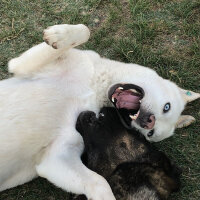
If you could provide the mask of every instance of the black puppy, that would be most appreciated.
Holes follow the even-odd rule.
[[[154,200],[167,199],[170,193],[178,190],[180,183],[180,170],[174,165],[170,161],[165,154],[157,150],[148,142],[145,139],[141,134],[134,130],[126,130],[122,124],[115,109],[113,108],[103,108],[100,113],[98,119],[95,114],[96,113],[90,111],[81,113],[77,121],[77,129],[83,137],[85,145],[85,151],[83,154],[82,159],[86,166],[106,178],[110,185],[117,200]],[[83,199],[80,195],[77,199]]]

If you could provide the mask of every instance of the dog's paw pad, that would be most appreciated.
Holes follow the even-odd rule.
[[[43,40],[49,45],[56,49],[59,48],[58,45],[59,40],[59,36],[57,32],[56,34],[56,30],[54,26],[50,27],[49,27],[43,31]]]
[[[52,46],[54,49],[58,49],[57,44],[57,42],[54,42],[52,45]]]

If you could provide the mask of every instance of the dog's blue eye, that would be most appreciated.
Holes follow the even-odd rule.
[[[163,109],[164,114],[165,113],[169,111],[170,109],[170,103],[166,103]]]

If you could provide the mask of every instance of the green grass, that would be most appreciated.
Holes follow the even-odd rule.
[[[7,64],[8,60],[18,55],[32,46],[41,42],[43,29],[51,25],[63,23],[83,23],[89,26],[92,33],[91,38],[88,43],[81,47],[85,49],[92,49],[109,58],[126,62],[132,62],[147,66],[154,69],[162,76],[176,82],[179,86],[200,92],[200,0],[82,0],[33,0],[0,0],[0,77],[3,78],[9,77],[7,70]],[[182,182],[182,186],[180,192],[171,196],[171,199],[178,200],[200,200],[200,116],[199,101],[188,105],[185,113],[190,114],[196,117],[197,122],[189,127],[176,131],[176,135],[156,145],[164,151],[183,169]],[[37,179],[29,183],[0,193],[0,200],[31,200],[35,199],[42,200],[61,200],[70,198],[68,194],[52,185],[43,179]]]

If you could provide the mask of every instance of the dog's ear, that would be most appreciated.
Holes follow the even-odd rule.
[[[195,118],[189,115],[181,115],[179,118],[177,123],[176,124],[176,128],[181,128],[189,126],[191,123],[195,122]]]
[[[200,93],[196,93],[188,90],[180,89],[181,91],[182,96],[185,102],[185,104],[193,101],[199,98],[200,98]]]
[[[192,91],[186,90],[180,88],[181,93],[185,103],[186,104],[195,100],[199,98],[200,98],[200,93],[196,93]],[[181,128],[189,126],[191,123],[195,122],[195,118],[189,115],[181,115],[179,118],[177,123],[176,124],[176,128]]]

